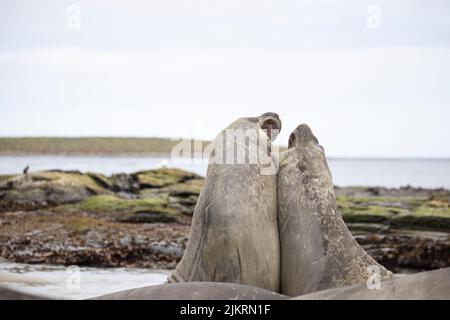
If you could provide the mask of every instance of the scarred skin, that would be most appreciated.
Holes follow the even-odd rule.
[[[276,172],[269,174],[262,174],[262,169],[268,165],[262,162],[241,164],[215,163],[210,159],[205,182],[194,211],[188,244],[182,259],[168,279],[168,282],[194,282],[203,281],[241,283],[275,291],[279,291],[279,243],[277,217]],[[248,138],[250,142],[274,137],[276,132],[271,131],[266,134],[262,129],[281,129],[281,122],[276,114],[270,113],[254,118],[241,118],[229,125],[222,133],[229,129],[251,129]],[[233,141],[226,140],[226,144],[219,143],[219,135],[216,139],[212,156],[223,153],[225,158],[234,147]],[[269,154],[269,166],[275,167]],[[243,146],[238,142],[238,148]]]
[[[289,149],[280,155],[280,165],[278,173],[278,218],[280,237],[281,254],[280,258],[281,280],[281,293],[291,296],[296,296],[307,293],[326,289],[353,285],[367,282],[372,273],[368,268],[372,266],[375,271],[379,268],[381,279],[386,279],[392,277],[392,273],[379,264],[365,252],[353,237],[344,222],[336,201],[331,174],[328,167],[323,149],[307,125],[303,124],[296,128],[289,138]]]

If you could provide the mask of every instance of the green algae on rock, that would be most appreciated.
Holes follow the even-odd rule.
[[[153,210],[146,213],[156,213],[173,214],[181,212],[185,214],[192,214],[202,183],[202,178],[195,174],[178,169],[161,168],[130,174],[116,174],[109,177],[98,173],[83,173],[75,171],[46,171],[14,176],[4,176],[0,183],[0,211],[32,210],[57,206],[66,204],[79,203],[79,208],[85,210],[110,212],[115,210],[133,212],[141,210]],[[145,194],[144,190],[153,190]]]
[[[44,171],[22,175],[18,175],[1,182],[0,183],[0,211],[23,209],[28,210],[52,206],[69,203],[75,203],[94,195],[111,193],[108,190],[99,185],[90,177],[79,172],[49,171]]]
[[[83,201],[79,204],[79,209],[94,213],[114,213],[112,214],[123,213],[115,219],[122,222],[139,223],[151,223],[162,222],[167,223],[177,221],[180,213],[174,209],[168,206],[168,202],[160,198],[125,199],[112,195],[100,195],[98,196],[93,196]]]
[[[340,196],[336,197],[344,219],[347,223],[380,223],[388,225],[392,228],[402,229],[400,228],[425,230],[450,231],[450,219],[449,196],[440,195],[439,197],[433,196],[427,197],[382,197],[359,198],[355,197]]]
[[[79,208],[91,212],[112,212],[135,211],[144,210],[159,207],[165,204],[161,199],[155,198],[133,199],[128,199],[120,198],[114,195],[99,195],[90,197],[84,200],[79,204]]]
[[[145,171],[141,171],[134,174],[133,175],[136,179],[141,189],[150,188],[159,188],[187,181],[191,179],[198,178],[197,174],[190,173],[180,169],[165,168],[156,169]]]
[[[130,219],[134,222],[143,221],[154,221],[152,215],[163,213],[171,216],[171,218],[161,217],[161,220],[173,221],[173,213],[191,216],[203,185],[203,178],[195,174],[180,169],[161,168],[129,174],[116,174],[109,176],[98,173],[83,173],[75,171],[64,171],[56,170],[30,173],[26,175],[0,175],[0,211],[37,210],[69,204],[75,205],[57,209],[75,212],[80,210],[109,213],[116,210],[121,214],[118,219],[128,220],[125,213],[131,215],[141,210],[151,210]],[[346,223],[357,224],[378,223],[391,228],[404,229],[450,231],[450,192],[442,189],[433,190],[408,188],[395,189],[359,187],[336,188],[338,204]]]
[[[203,178],[183,170],[155,169],[163,176],[176,175],[172,180],[177,182],[160,187],[141,189],[134,174],[117,174],[110,176],[94,173],[65,172],[57,171],[29,173],[27,178],[23,175],[0,175],[0,252],[3,257],[15,262],[114,267],[123,266],[134,266],[154,268],[174,268],[181,257],[187,241],[191,216],[203,184]],[[405,188],[393,189],[366,187],[336,188],[337,200],[345,220],[356,239],[372,257],[393,271],[402,272],[403,267],[409,270],[425,270],[450,266],[450,218],[449,207],[450,191],[441,189],[423,189]],[[369,221],[381,221],[378,223],[366,223]],[[6,202],[5,198],[14,200]]]

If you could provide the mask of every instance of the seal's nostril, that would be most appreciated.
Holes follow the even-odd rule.
[[[295,147],[296,141],[295,133],[294,132],[292,133],[291,134],[288,141],[288,149],[293,148],[291,147]]]

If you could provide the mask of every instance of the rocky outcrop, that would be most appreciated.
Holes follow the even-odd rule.
[[[80,204],[80,208],[89,211],[126,211],[130,213],[136,213],[137,217],[123,217],[122,221],[131,222],[159,222],[164,220],[168,222],[174,220],[160,214],[177,213],[191,215],[194,208],[204,180],[198,175],[178,169],[161,168],[153,170],[143,171],[132,174],[116,174],[109,177],[98,173],[84,173],[73,171],[47,171],[9,177],[0,180],[0,211],[34,210],[76,203]]]
[[[111,193],[109,191],[97,183],[90,177],[79,172],[46,171],[23,175],[19,175],[0,182],[0,211],[5,211],[28,210],[42,208],[70,203],[75,203],[94,195]]]
[[[0,176],[0,256],[13,261],[29,263],[71,264],[112,267],[117,266],[132,266],[166,268],[173,268],[181,257],[186,245],[193,211],[203,184],[203,178],[183,170],[162,168],[133,174],[120,174],[109,176],[99,174],[61,171],[46,171],[13,176]],[[337,201],[345,221],[356,239],[373,258],[394,272],[414,272],[450,266],[450,192],[446,190],[431,190],[408,188],[396,189],[351,187],[336,189]]]

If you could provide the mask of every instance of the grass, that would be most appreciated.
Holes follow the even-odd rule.
[[[53,155],[88,154],[115,155],[119,154],[140,155],[169,155],[173,149],[182,139],[159,138],[153,137],[75,137],[0,137],[0,155],[33,154],[49,154]],[[202,141],[202,153],[206,147],[211,141]],[[193,148],[194,144],[200,141],[191,141],[191,147]],[[283,146],[279,146],[281,152],[287,148]]]
[[[126,137],[80,137],[76,138],[58,137],[24,137],[14,138],[0,138],[0,154],[169,154],[174,146],[182,140],[178,139],[174,140],[167,138],[148,138]],[[204,147],[210,142],[204,141],[203,145]]]
[[[85,210],[91,212],[108,212],[131,211],[138,211],[157,208],[165,205],[164,200],[157,198],[131,199],[123,199],[113,195],[99,195],[90,197],[82,201],[79,205],[80,209]]]
[[[15,176],[13,175],[0,175],[0,182],[6,181]]]

